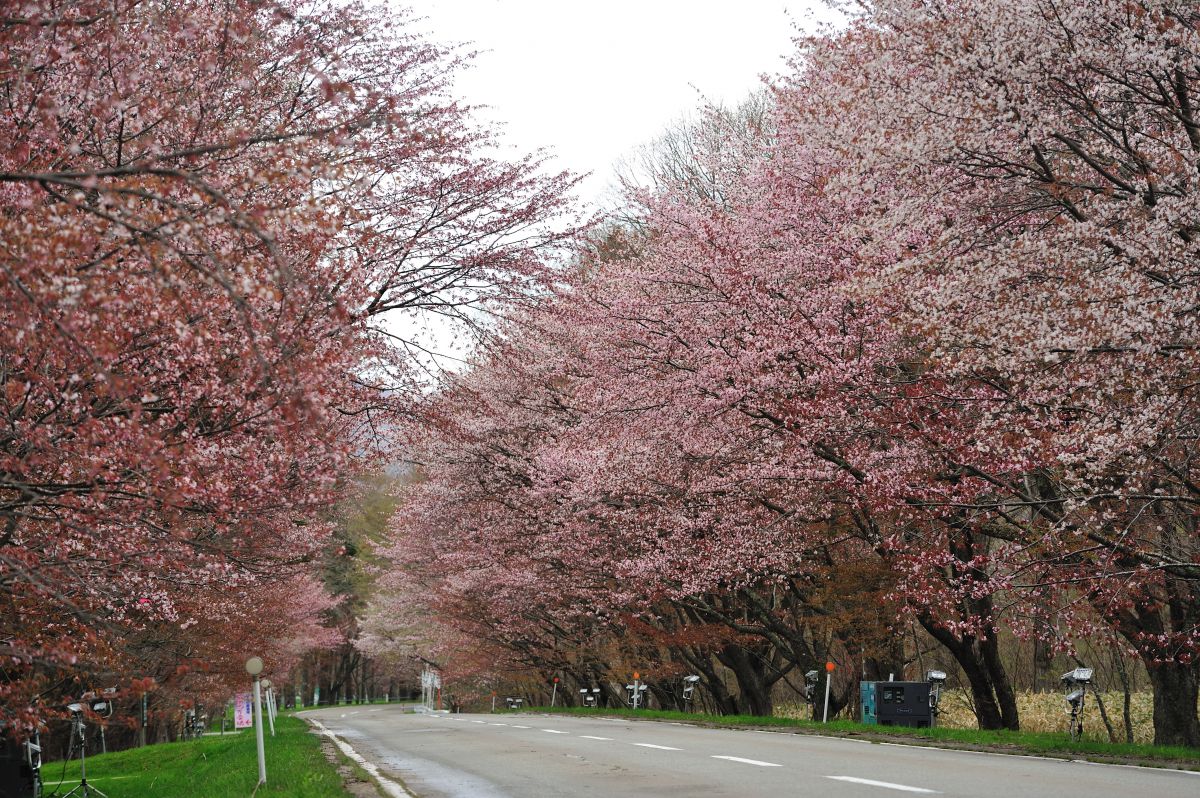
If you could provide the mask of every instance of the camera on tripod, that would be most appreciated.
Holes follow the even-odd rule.
[[[1086,687],[1092,683],[1093,669],[1085,667],[1079,667],[1062,675],[1061,680],[1065,685]]]
[[[819,679],[819,672],[816,670],[808,670],[804,676],[805,681],[804,690],[804,698],[808,703],[813,704],[816,700],[816,689]]]
[[[112,698],[116,691],[114,687],[99,693],[92,691],[83,694],[78,702],[69,703],[66,708],[71,715],[72,724],[71,743],[72,749],[78,741],[80,755],[81,773],[81,783],[65,794],[62,798],[69,798],[76,795],[85,798],[92,796],[107,798],[106,794],[87,783],[86,772],[86,746],[87,742],[85,716],[89,713],[102,719],[112,716],[114,709]],[[100,729],[103,742],[103,724]]]
[[[103,718],[113,718],[113,696],[117,688],[110,688],[98,694],[94,691],[88,692],[79,697],[79,701],[67,705],[67,710],[72,716],[77,715],[82,716],[85,711]]]
[[[1060,680],[1069,691],[1063,698],[1068,706],[1070,736],[1073,741],[1081,739],[1083,734],[1083,719],[1084,707],[1087,691],[1092,684],[1093,676],[1093,668],[1078,667],[1060,676]]]

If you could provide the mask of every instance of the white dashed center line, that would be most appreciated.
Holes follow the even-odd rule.
[[[568,732],[550,729],[542,729],[543,732],[555,734],[568,734]]]
[[[609,738],[600,736],[580,735],[581,738],[586,739],[596,740],[603,741],[610,741],[614,738]]]
[[[522,725],[515,725],[515,724],[511,726],[511,728],[522,729],[529,729],[530,727]]]
[[[634,743],[633,745],[641,747],[645,747],[654,749],[665,750],[678,751],[683,749],[672,747],[646,743]]]
[[[490,725],[497,726],[507,726],[510,724],[504,723],[492,722],[488,724]]]
[[[720,759],[764,767],[782,767],[780,764],[733,756],[717,755],[713,755],[712,758]]]
[[[900,791],[930,794],[937,793],[937,791],[929,789],[899,784],[847,776],[827,776],[829,779],[855,783],[891,789]]]

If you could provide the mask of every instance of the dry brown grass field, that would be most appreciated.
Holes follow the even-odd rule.
[[[1017,694],[1020,723],[1022,731],[1039,732],[1067,732],[1068,718],[1062,693],[1025,691]],[[948,690],[943,693],[939,725],[952,728],[976,728],[976,721],[969,702],[969,694],[960,690]],[[1146,691],[1131,694],[1130,713],[1135,743],[1149,744],[1153,741],[1152,709],[1152,693]],[[1109,736],[1101,717],[1094,694],[1088,693],[1084,719],[1084,738],[1108,742]],[[1120,742],[1125,742],[1123,711],[1123,694],[1119,692],[1107,692],[1101,694],[1109,719]]]
[[[1066,732],[1068,728],[1068,717],[1062,693],[1024,691],[1017,694],[1021,730],[1031,732]],[[942,695],[939,725],[948,728],[975,729],[977,725],[967,692],[962,690],[945,690]],[[1151,744],[1153,740],[1152,707],[1152,692],[1144,691],[1131,694],[1130,713],[1135,743]],[[1109,736],[1098,708],[1095,695],[1088,693],[1084,718],[1084,738],[1109,743]],[[1118,743],[1126,742],[1123,714],[1123,694],[1119,692],[1106,692],[1101,695]],[[806,719],[811,717],[808,705],[780,706],[775,714],[779,716]]]

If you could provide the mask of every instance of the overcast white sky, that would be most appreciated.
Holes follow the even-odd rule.
[[[557,167],[595,174],[582,188],[583,198],[595,202],[611,182],[614,163],[705,101],[735,103],[759,85],[761,75],[783,72],[797,26],[811,31],[815,20],[832,18],[819,0],[741,0],[737,2],[662,0],[608,0],[602,3],[579,0],[398,0],[426,19],[417,26],[439,42],[469,42],[482,51],[473,67],[458,79],[458,95],[470,103],[492,106],[487,116],[504,123],[507,142],[523,153],[545,147],[554,151]]]

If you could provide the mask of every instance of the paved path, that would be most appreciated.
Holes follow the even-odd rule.
[[[1132,796],[1200,798],[1200,774],[1185,772],[945,750],[784,733],[712,729],[669,723],[529,714],[475,715],[407,715],[398,707],[339,707],[303,713],[335,733],[384,776],[398,779],[420,798],[539,798],[553,796],[679,796],[744,798],[790,796],[828,796],[832,798],[891,798],[926,795],[1014,798],[1021,796],[1100,798]]]

